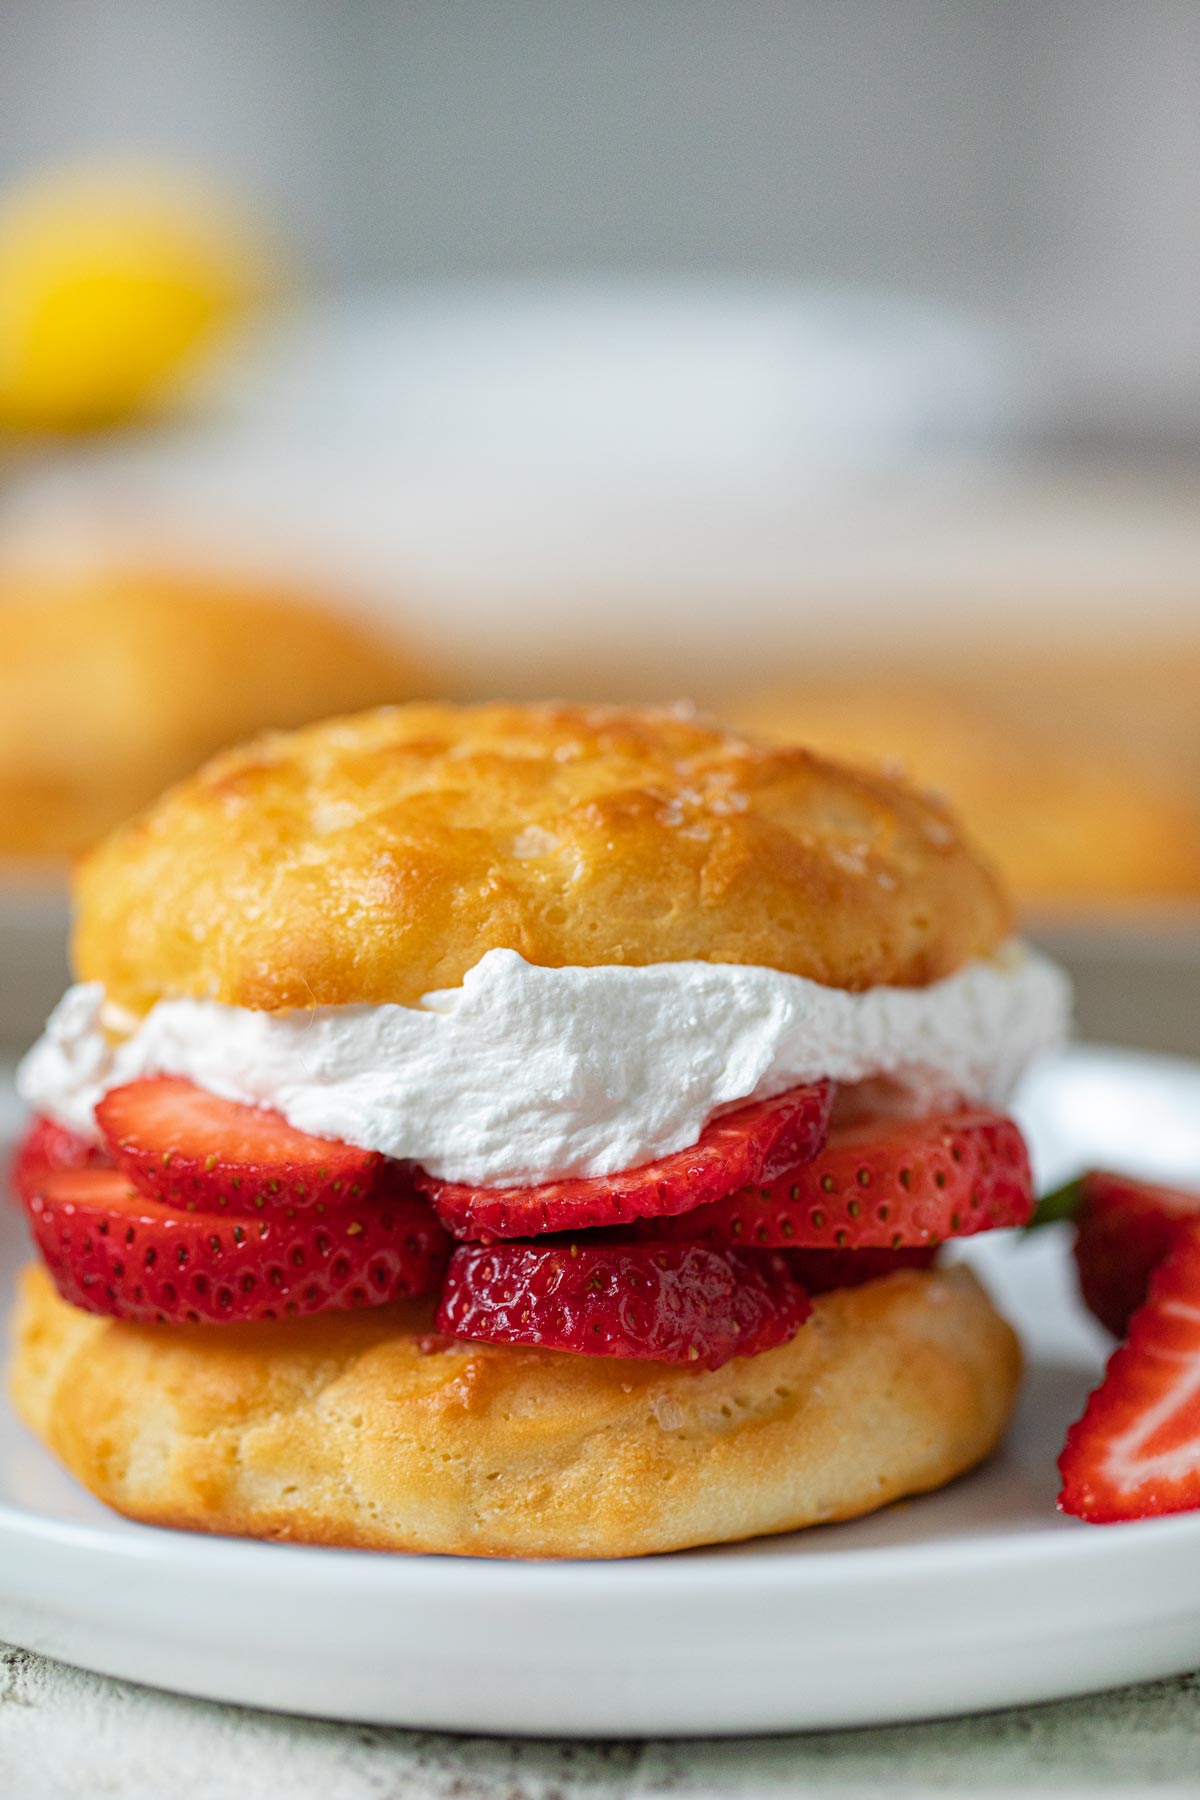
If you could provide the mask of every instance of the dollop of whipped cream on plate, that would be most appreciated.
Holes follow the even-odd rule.
[[[225,1099],[274,1108],[298,1129],[417,1162],[437,1177],[493,1187],[615,1172],[692,1145],[714,1113],[824,1077],[852,1084],[883,1077],[913,1096],[952,1095],[972,1102],[1003,1104],[1031,1056],[1065,1037],[1070,1005],[1067,978],[1053,963],[1016,942],[930,986],[848,992],[764,967],[686,962],[642,966],[540,967],[503,948],[487,952],[458,988],[428,993],[420,1006],[354,1005],[268,1013],[190,998],[164,999],[122,1036],[99,983],[71,987],[17,1073],[24,1102],[82,1134],[94,1134],[94,1105],[106,1090],[149,1074],[184,1076]]]

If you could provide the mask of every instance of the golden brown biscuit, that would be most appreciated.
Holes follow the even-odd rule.
[[[1016,1339],[966,1269],[906,1273],[817,1298],[812,1318],[787,1346],[710,1371],[465,1343],[421,1351],[431,1311],[417,1305],[282,1324],[205,1328],[137,1327],[78,1312],[59,1299],[43,1270],[24,1274],[10,1387],[21,1416],[91,1491],[123,1513],[156,1524],[304,1542],[492,1556],[626,1556],[746,1538],[854,1516],[943,1483],[977,1463],[996,1445],[1011,1412],[1020,1370]]]
[[[416,1002],[427,990],[456,985],[491,947],[513,948],[538,965],[642,964],[691,959],[765,965],[849,989],[928,982],[993,949],[1010,928],[1004,893],[940,807],[879,776],[854,773],[796,749],[763,747],[671,711],[496,705],[468,708],[420,705],[332,721],[288,736],[270,736],[218,758],[108,840],[81,868],[75,956],[80,977],[104,982],[110,999],[138,1014],[164,995],[204,996],[255,1009],[354,1002]]]
[[[226,742],[265,727],[298,725],[330,711],[408,698],[421,680],[415,668],[393,648],[362,628],[293,597],[235,584],[170,575],[129,574],[56,582],[9,577],[0,588],[0,854],[61,856],[84,848]]]
[[[1038,904],[1200,895],[1200,710],[1191,699],[1190,732],[1167,671],[1131,656],[1125,667],[1076,652],[1060,664],[992,661],[984,673],[898,674],[894,669],[832,674],[745,698],[722,709],[735,724],[778,741],[810,744],[825,754],[904,774],[945,794],[961,810],[1020,897]]]

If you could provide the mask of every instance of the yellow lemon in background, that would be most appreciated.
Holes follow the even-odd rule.
[[[163,404],[187,362],[215,333],[241,315],[268,287],[266,259],[233,208],[200,180],[155,167],[94,165],[42,175],[14,187],[0,201],[0,429],[55,432],[106,426]]]

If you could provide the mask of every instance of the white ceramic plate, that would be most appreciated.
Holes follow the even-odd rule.
[[[944,1491],[857,1523],[726,1549],[612,1564],[529,1564],[365,1554],[207,1539],[135,1526],[110,1515],[75,1486],[9,1416],[0,1416],[0,1636],[88,1668],[208,1697],[325,1716],[432,1728],[554,1735],[735,1734],[913,1719],[1046,1699],[1181,1671],[1200,1664],[1200,1515],[1111,1529],[1087,1528],[1055,1516],[1055,1454],[1101,1364],[1106,1342],[1074,1303],[1065,1239],[1051,1232],[1032,1242],[995,1241],[971,1252],[1024,1334],[1030,1365],[1018,1421],[1005,1450],[985,1469]],[[1077,1049],[1029,1083],[1021,1104],[1044,1179],[1055,1181],[1083,1160],[1108,1160],[1153,1174],[1200,1177],[1200,1066],[1130,1053]],[[21,1256],[20,1234],[9,1216],[3,1248],[9,1268]]]

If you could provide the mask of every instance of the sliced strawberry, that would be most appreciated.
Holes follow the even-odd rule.
[[[657,1235],[764,1248],[847,1249],[933,1247],[946,1239],[1026,1222],[1032,1206],[1032,1180],[1026,1148],[1015,1122],[999,1114],[965,1112],[932,1119],[889,1119],[864,1122],[832,1131],[824,1149],[813,1159],[766,1184],[753,1186],[653,1232]]]
[[[1200,1221],[1200,1194],[1163,1187],[1102,1171],[1091,1171],[1080,1180],[1075,1256],[1082,1295],[1090,1311],[1117,1336],[1123,1336],[1131,1315],[1145,1300],[1150,1276],[1182,1232]]]
[[[222,1099],[183,1079],[162,1077],[140,1080],[110,1091],[96,1107],[96,1120],[117,1165],[141,1193],[167,1207],[254,1214],[266,1208],[338,1206],[367,1197],[383,1172],[382,1156],[298,1131],[275,1112]]]
[[[931,1265],[937,1253],[936,1247],[912,1247],[893,1250],[873,1248],[839,1250],[835,1249],[791,1250],[784,1252],[793,1275],[810,1294],[818,1294],[845,1287],[855,1287],[902,1270],[925,1269]]]
[[[734,1357],[755,1355],[792,1338],[811,1310],[807,1295],[791,1275],[783,1256],[713,1249],[704,1246],[561,1243],[472,1245],[457,1249],[451,1258],[436,1323],[440,1331],[493,1343],[530,1345],[586,1355],[672,1362],[702,1362],[712,1370]]]
[[[410,1197],[319,1211],[310,1207],[289,1214],[274,1208],[253,1219],[214,1212],[173,1212],[138,1194],[118,1170],[86,1170],[51,1174],[26,1205],[38,1246],[62,1297],[83,1309],[133,1321],[231,1323],[381,1304],[434,1290],[444,1267],[450,1243],[426,1202]]]
[[[47,1117],[38,1117],[33,1120],[14,1153],[10,1173],[12,1184],[18,1198],[24,1203],[37,1191],[47,1175],[57,1171],[111,1166],[111,1160],[101,1144],[78,1135]]]
[[[1093,1523],[1107,1523],[1200,1509],[1200,1227],[1184,1228],[1150,1279],[1148,1298],[1130,1320],[1128,1341],[1112,1356],[1102,1383],[1090,1396],[1083,1417],[1071,1427],[1058,1465],[1063,1479],[1059,1509]]]
[[[814,1154],[826,1139],[833,1084],[825,1082],[794,1088],[770,1100],[753,1103],[709,1121],[695,1145],[618,1174],[591,1178],[568,1178],[525,1187],[491,1189],[440,1181],[417,1170],[416,1183],[428,1194],[444,1223],[458,1238],[489,1240],[621,1224],[640,1217],[676,1215],[735,1191],[748,1182],[764,1180],[781,1168],[794,1166]]]

